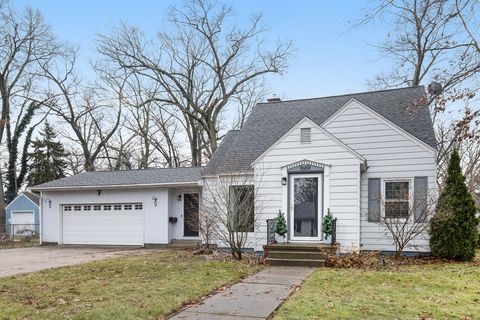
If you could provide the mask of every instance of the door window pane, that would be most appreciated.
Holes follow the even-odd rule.
[[[294,232],[294,236],[299,237],[318,237],[318,178],[312,178],[294,178]]]

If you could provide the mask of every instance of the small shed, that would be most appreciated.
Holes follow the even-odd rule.
[[[39,232],[39,214],[40,210],[39,205],[40,197],[31,192],[22,192],[11,202],[6,206],[6,219],[5,223],[9,234],[23,234],[26,230],[31,231]]]

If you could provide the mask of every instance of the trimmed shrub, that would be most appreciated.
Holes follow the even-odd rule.
[[[333,222],[334,218],[331,212],[330,211],[328,208],[327,213],[322,222],[322,232],[327,236],[328,236],[332,235],[333,231]]]
[[[276,216],[275,223],[275,232],[281,236],[285,236],[288,232],[287,225],[285,217],[285,216],[280,209],[277,218]]]
[[[444,189],[439,198],[435,214],[431,220],[430,237],[430,244],[433,256],[442,258],[466,261],[470,261],[474,259],[478,236],[478,231],[477,227],[478,221],[475,215],[476,211],[476,207],[473,199],[465,183],[465,178],[462,173],[460,163],[460,157],[456,149],[452,154],[449,164],[447,176]]]

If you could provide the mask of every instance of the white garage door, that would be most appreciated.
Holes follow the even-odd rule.
[[[75,204],[63,206],[63,244],[84,244],[107,245],[143,245],[143,205],[140,203],[123,203],[113,204]]]
[[[11,217],[11,224],[20,224],[25,225],[30,224],[34,224],[34,213],[32,212],[12,212]]]
[[[34,213],[30,211],[31,212],[12,212],[11,215],[11,222],[13,230],[13,232],[17,235],[25,235],[30,234],[30,230],[35,230],[34,221]]]

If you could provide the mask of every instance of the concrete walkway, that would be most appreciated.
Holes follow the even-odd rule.
[[[181,320],[215,320],[219,319],[226,320],[251,320],[266,319],[290,294],[314,269],[305,267],[271,267],[261,271],[226,289],[206,299],[200,304],[192,306],[171,317],[170,319]]]

